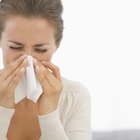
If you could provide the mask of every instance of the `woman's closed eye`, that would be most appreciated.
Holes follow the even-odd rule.
[[[44,53],[48,51],[47,49],[37,49],[36,47],[35,51],[40,53]]]
[[[8,47],[13,50],[19,51],[23,50],[23,47],[11,46]],[[48,51],[48,49],[43,49],[35,48],[34,50],[39,53],[44,53]]]
[[[23,49],[23,47],[11,46],[9,46],[9,48],[14,50],[18,50],[18,51]]]

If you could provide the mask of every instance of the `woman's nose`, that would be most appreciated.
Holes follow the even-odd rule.
[[[30,50],[25,50],[25,52],[23,52],[27,55],[31,55],[30,56],[34,57],[33,51],[29,49]]]

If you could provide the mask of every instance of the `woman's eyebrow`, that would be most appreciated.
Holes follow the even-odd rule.
[[[48,43],[42,43],[34,45],[34,47],[38,47],[45,46],[45,45],[50,46],[50,44]]]
[[[40,47],[45,45],[50,46],[50,44],[48,43],[39,43],[32,46],[36,47]],[[10,40],[7,41],[10,42],[11,42],[17,45],[22,46],[26,46],[24,44],[16,41]]]
[[[11,42],[15,44],[20,46],[24,46],[25,45],[21,43],[16,41],[8,40],[8,42]]]

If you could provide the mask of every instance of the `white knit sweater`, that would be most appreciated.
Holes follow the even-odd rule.
[[[63,79],[63,91],[62,91],[57,110],[49,114],[45,115],[40,115],[39,117],[39,121],[41,129],[41,136],[40,140],[90,140],[91,138],[90,117],[90,100],[89,95],[87,90],[82,84],[65,79]],[[6,139],[6,135],[9,125],[10,121],[14,112],[14,109],[10,109],[4,108],[0,105],[0,140],[8,140]]]

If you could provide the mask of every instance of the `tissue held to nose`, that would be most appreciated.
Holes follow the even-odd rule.
[[[33,60],[32,56],[29,56],[28,54],[27,58],[28,64],[25,71],[26,71],[25,74],[20,82],[17,87],[15,93],[15,102],[16,104],[20,101],[26,97],[36,103],[38,99],[42,93],[42,88],[40,83],[36,77],[33,64]]]

